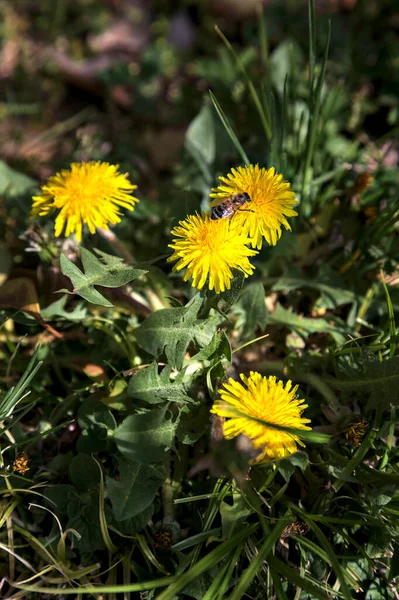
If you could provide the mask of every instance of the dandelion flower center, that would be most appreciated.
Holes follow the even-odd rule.
[[[311,429],[305,424],[311,421],[302,417],[302,412],[307,406],[302,399],[298,399],[297,394],[298,386],[292,387],[292,382],[283,383],[272,376],[266,377],[251,371],[249,378],[241,374],[241,383],[230,378],[220,391],[220,399],[215,401],[211,412],[227,419],[224,424],[224,434],[227,440],[243,434],[252,440],[254,448],[260,451],[254,462],[263,463],[279,460],[297,451],[297,444],[303,445],[298,435],[270,427],[267,423],[293,429]]]
[[[221,184],[217,187],[212,189],[211,197],[217,199],[210,204],[215,207],[217,202],[230,195],[246,192],[251,199],[245,209],[236,211],[234,218],[238,222],[251,240],[252,247],[260,249],[262,245],[262,237],[270,244],[275,245],[281,236],[283,225],[287,231],[291,229],[286,217],[296,216],[297,212],[292,208],[296,203],[295,194],[291,189],[289,182],[283,181],[283,176],[276,172],[274,168],[267,169],[260,168],[258,164],[243,167],[233,168],[226,177],[219,177]]]
[[[231,281],[234,275],[232,269],[236,269],[242,272],[247,277],[253,273],[254,268],[249,261],[249,257],[255,255],[257,252],[248,248],[248,237],[235,227],[230,225],[229,221],[216,221],[211,219],[204,211],[201,216],[197,214],[189,216],[170,232],[175,238],[169,246],[175,251],[168,261],[179,260],[172,270],[177,271],[187,268],[183,278],[185,282],[192,277],[192,286],[198,289],[202,289],[208,281],[209,290],[215,289],[217,294],[231,288]]]
[[[60,236],[65,228],[65,237],[75,232],[77,240],[81,242],[83,225],[87,225],[91,234],[95,233],[96,228],[108,229],[108,223],[115,224],[119,222],[121,213],[119,207],[133,210],[135,203],[139,200],[130,194],[137,186],[131,184],[126,175],[119,173],[118,166],[100,162],[90,162],[86,163],[72,163],[70,170],[63,170],[52,177],[48,181],[41,189],[41,195],[33,197],[31,216],[44,216],[56,208],[60,211],[55,221],[55,236]]]

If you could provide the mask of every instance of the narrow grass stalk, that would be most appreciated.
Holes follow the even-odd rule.
[[[256,557],[242,575],[234,591],[230,596],[230,600],[240,600],[243,596],[257,574],[261,567],[262,563],[270,553],[279,539],[284,529],[290,520],[290,517],[286,516],[277,523],[261,547]]]
[[[266,113],[263,109],[262,104],[253,84],[241,60],[228,40],[217,26],[215,26],[215,30],[233,56],[236,61],[237,65],[239,69],[243,75],[247,84],[249,91],[258,113],[267,139],[268,140],[272,139],[272,134],[271,123],[267,119]]]
[[[241,157],[245,165],[249,166],[250,162],[232,127],[229,121],[219,103],[214,95],[210,89],[209,92],[213,104],[220,119],[235,147],[237,151]]]
[[[384,274],[382,270],[380,270],[381,281],[383,286],[386,298],[387,307],[388,311],[389,327],[390,341],[390,355],[391,359],[394,356],[396,348],[396,331],[395,318],[394,311],[388,288],[385,281]]]
[[[315,4],[314,0],[309,0],[308,4],[309,32],[309,65],[310,87],[312,93],[314,89],[314,82],[316,59],[316,23],[315,8]]]
[[[157,597],[157,600],[170,600],[192,581],[202,573],[210,569],[222,560],[237,545],[254,533],[257,526],[253,525],[242,529],[231,537],[230,539],[220,545],[209,553],[194,565],[186,572],[178,577],[177,581],[171,585]]]
[[[329,22],[328,35],[321,67],[321,70],[315,91],[313,85],[310,81],[310,95],[309,118],[306,153],[303,170],[302,189],[301,195],[303,201],[309,189],[311,174],[311,166],[314,153],[319,125],[319,119],[321,104],[322,89],[325,77],[327,61],[329,50],[331,35],[331,22]],[[305,217],[309,216],[311,207],[305,204]]]

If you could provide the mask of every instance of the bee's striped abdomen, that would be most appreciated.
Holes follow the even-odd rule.
[[[211,219],[216,220],[230,217],[234,212],[234,208],[231,203],[232,202],[223,202],[217,206],[213,208],[211,215]]]

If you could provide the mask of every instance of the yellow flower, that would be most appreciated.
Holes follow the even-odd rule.
[[[55,220],[55,236],[60,236],[65,228],[65,237],[76,232],[76,238],[80,243],[82,236],[83,223],[87,225],[91,234],[95,233],[96,228],[108,229],[108,223],[115,224],[119,222],[121,213],[118,207],[123,207],[132,210],[138,199],[130,195],[137,186],[130,184],[126,174],[119,173],[117,166],[101,162],[88,162],[86,163],[72,163],[69,170],[64,170],[49,178],[48,183],[41,188],[41,195],[33,197],[31,218],[46,215],[54,209],[61,210]]]
[[[281,236],[281,230],[282,224],[287,230],[291,229],[286,217],[296,216],[297,212],[292,208],[296,204],[295,193],[291,190],[289,182],[283,181],[283,177],[272,168],[268,169],[262,168],[258,164],[243,167],[233,168],[227,177],[218,177],[223,183],[217,187],[212,189],[211,198],[218,198],[210,204],[214,207],[227,196],[238,193],[247,192],[251,200],[244,208],[237,211],[233,218],[240,224],[244,231],[251,239],[252,247],[261,249],[263,236],[270,245],[275,245]]]
[[[240,375],[243,384],[230,378],[220,391],[220,399],[215,402],[210,412],[229,419],[223,424],[225,438],[230,439],[242,434],[251,439],[255,449],[259,449],[259,453],[254,462],[263,463],[281,459],[297,451],[297,444],[304,445],[297,435],[270,427],[261,421],[288,428],[307,430],[311,428],[306,425],[311,420],[301,417],[302,412],[307,406],[302,399],[298,399],[296,394],[298,386],[292,387],[292,382],[288,381],[285,385],[274,376],[266,377],[256,372],[250,372],[250,376]]]
[[[234,277],[232,269],[236,269],[243,272],[246,277],[253,273],[254,268],[247,258],[258,253],[247,247],[248,238],[228,220],[212,220],[204,211],[201,216],[197,214],[189,216],[171,231],[171,234],[177,238],[169,246],[175,251],[168,261],[179,260],[172,270],[179,271],[183,268],[187,269],[183,277],[185,281],[192,277],[192,286],[198,289],[202,289],[208,280],[209,290],[215,289],[217,294],[231,288],[231,281]]]

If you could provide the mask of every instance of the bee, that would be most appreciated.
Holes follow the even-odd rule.
[[[221,202],[214,207],[211,214],[211,219],[216,220],[229,218],[242,208],[246,203],[250,202],[251,199],[248,193],[244,192],[242,193],[238,193],[227,197]]]

